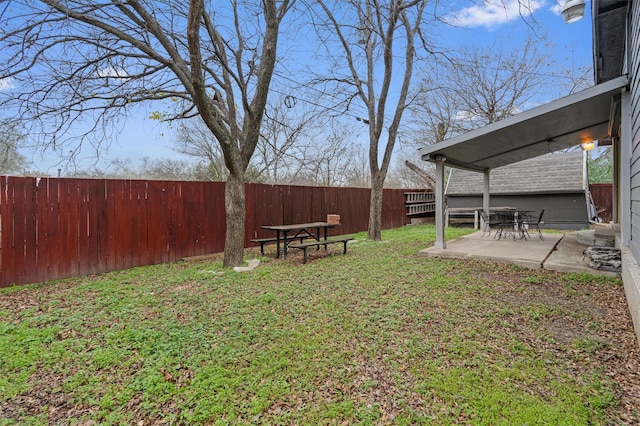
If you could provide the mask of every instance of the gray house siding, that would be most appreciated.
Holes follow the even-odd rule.
[[[490,176],[490,207],[513,207],[538,212],[544,208],[545,211],[543,219],[548,229],[580,229],[590,227],[587,208],[585,159],[581,151],[575,152],[557,153],[529,159],[492,170]],[[446,191],[447,208],[480,208],[483,204],[482,194],[484,185],[483,174],[454,168],[450,175]]]
[[[547,229],[574,230],[588,228],[590,224],[588,219],[585,193],[540,193],[538,194],[510,194],[492,195],[490,199],[492,207],[516,207],[523,210],[529,210],[539,213],[541,209],[545,209],[543,220]],[[447,207],[454,208],[464,207],[471,208],[482,206],[482,195],[464,196],[447,195]]]
[[[622,276],[629,308],[632,317],[637,338],[640,343],[640,146],[640,82],[638,78],[640,74],[640,1],[630,1],[629,32],[629,37],[626,41],[626,57],[625,70],[628,74],[630,83],[630,89],[628,94],[622,97],[623,110],[621,135],[623,142],[620,146],[620,195],[622,243]],[[626,104],[628,109],[624,109]]]
[[[631,173],[631,183],[630,187],[631,191],[631,233],[630,248],[636,261],[640,261],[640,82],[637,77],[640,72],[640,2],[631,2],[632,10],[631,20],[630,61],[627,65],[627,70],[629,74],[631,83],[631,138],[632,144]]]

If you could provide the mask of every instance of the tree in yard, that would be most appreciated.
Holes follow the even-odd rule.
[[[319,78],[326,86],[332,84],[345,88],[349,99],[358,101],[366,108],[369,134],[369,151],[368,156],[371,184],[371,199],[368,230],[368,239],[381,240],[383,189],[403,114],[407,106],[407,99],[416,57],[416,46],[425,41],[421,29],[426,17],[427,0],[391,0],[384,2],[373,0],[347,0],[339,2],[316,0],[320,12],[314,18],[317,32],[328,52],[330,76],[323,76]],[[389,122],[387,114],[388,109],[393,111]],[[401,64],[395,63],[399,57]]]
[[[457,113],[462,114],[463,120],[459,121],[461,128],[456,130],[464,132],[504,119],[530,107],[527,103],[536,96],[542,87],[549,79],[542,74],[542,68],[548,60],[538,49],[530,36],[523,45],[510,52],[499,50],[465,49],[460,56],[454,60],[452,71],[446,74],[455,78],[450,83],[450,87],[462,104],[462,109]]]
[[[22,173],[27,164],[27,160],[18,150],[24,138],[18,129],[16,123],[6,119],[4,120],[0,120],[0,175],[6,175],[14,173]]]
[[[511,51],[504,51],[500,49],[463,49],[455,55],[451,54],[446,61],[430,63],[422,72],[423,76],[412,90],[413,101],[410,107],[413,136],[411,145],[419,147],[440,142],[451,137],[500,120],[527,109],[531,100],[547,87],[557,86],[560,79],[552,79],[550,75],[543,70],[550,60],[537,49],[534,39],[529,37],[524,45]],[[428,175],[427,171],[411,163],[411,169]]]
[[[193,158],[201,163],[204,163],[206,170],[206,179],[212,181],[225,181],[229,174],[220,145],[211,132],[199,116],[189,120],[184,120],[178,123],[177,132],[177,137],[173,144],[173,150],[179,153]]]
[[[424,187],[435,190],[435,181],[432,175],[426,172],[410,161],[405,159],[404,167],[401,168],[402,171],[401,176],[406,176],[407,172],[407,169],[413,172],[409,177],[411,178],[405,177],[405,187],[417,188]],[[416,176],[421,179],[418,181],[416,180]]]
[[[314,128],[320,126],[320,117],[316,111],[298,103],[295,97],[289,96],[282,96],[271,102],[265,113],[264,123],[260,139],[256,151],[254,165],[262,182],[273,183],[291,183],[296,181],[304,167],[315,159],[309,156],[309,148],[315,144],[310,135]]]
[[[294,108],[295,101],[275,97],[267,106],[256,151],[246,172],[246,181],[276,184],[293,184],[338,185],[341,174],[335,172],[343,169],[349,160],[340,156],[347,151],[347,143],[354,133],[352,129],[333,123],[313,110],[299,105]],[[224,180],[228,174],[220,147],[202,121],[197,118],[180,123],[174,149],[178,152],[199,159],[207,159],[211,180]],[[333,129],[327,134],[326,128]],[[318,144],[318,140],[322,140],[323,144]]]
[[[369,169],[368,154],[365,146],[360,145],[356,145],[351,148],[351,156],[345,171],[345,185],[348,186],[365,188],[366,187],[371,187],[370,168]]]
[[[529,37],[524,45],[512,51],[508,52],[498,49],[464,49],[445,62],[431,63],[431,67],[423,71],[424,76],[413,90],[416,94],[411,107],[414,127],[417,131],[414,138],[419,146],[439,142],[445,139],[500,120],[527,109],[529,101],[537,95],[550,81],[550,77],[542,72],[549,59],[537,49],[533,39]]]
[[[151,159],[147,157],[143,157],[141,160],[139,175],[147,179],[168,180],[179,180],[183,181],[188,180],[195,180],[199,177],[197,174],[199,166],[184,160],[170,158],[158,159]]]
[[[344,186],[350,184],[351,169],[356,166],[357,158],[354,142],[357,138],[357,130],[337,121],[332,120],[328,122],[320,121],[313,127],[308,129],[308,134],[303,143],[299,143],[290,158],[293,166],[290,170],[288,182],[306,185],[333,186]]]
[[[598,154],[593,151],[589,152],[587,164],[588,168],[589,183],[609,183],[613,182],[613,151],[611,148],[607,148]]]
[[[0,5],[0,81],[11,81],[13,89],[0,92],[0,107],[18,111],[21,117],[33,123],[32,136],[40,136],[42,145],[54,149],[74,152],[93,137],[98,146],[101,142],[95,132],[108,132],[112,124],[124,119],[135,105],[150,103],[170,105],[169,112],[153,115],[169,121],[199,116],[219,144],[228,173],[225,189],[226,231],[224,266],[236,266],[242,262],[245,224],[245,174],[258,142],[269,89],[277,58],[276,54],[281,24],[295,0],[263,0],[259,2],[219,2],[163,0],[98,1],[94,0],[15,0]],[[71,133],[76,134],[80,124],[83,130],[77,139],[64,138]]]

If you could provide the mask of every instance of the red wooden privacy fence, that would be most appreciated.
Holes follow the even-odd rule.
[[[225,232],[224,182],[196,182],[0,177],[0,287],[51,280],[174,261],[185,257],[223,252]],[[287,186],[247,184],[247,214],[245,246],[251,245],[249,239],[270,235],[259,226],[270,224],[300,223],[325,220],[327,214],[340,214],[342,226],[334,233],[347,234],[367,230],[370,189]],[[382,228],[387,229],[407,224],[404,190],[385,190]]]
[[[612,220],[613,204],[613,191],[611,183],[605,183],[601,184],[590,184],[590,191],[595,205],[599,207],[603,207],[605,209],[600,215],[602,222],[607,223]]]

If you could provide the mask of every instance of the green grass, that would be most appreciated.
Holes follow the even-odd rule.
[[[617,420],[619,387],[593,359],[601,352],[615,348],[606,335],[593,335],[599,327],[580,328],[582,323],[607,325],[587,308],[596,301],[598,291],[622,291],[619,280],[528,270],[486,263],[431,259],[416,254],[435,240],[435,227],[426,225],[385,231],[382,243],[366,241],[361,233],[346,254],[314,259],[304,266],[297,260],[267,261],[249,274],[223,270],[219,262],[180,263],[133,269],[99,276],[2,290],[0,303],[0,424],[31,424],[95,422],[102,424],[134,424],[140,421],[186,424],[399,424],[574,425],[609,424]],[[469,230],[447,229],[447,238],[460,236]],[[556,295],[557,303],[549,303],[550,292]]]

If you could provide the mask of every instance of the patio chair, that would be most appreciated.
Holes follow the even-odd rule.
[[[494,236],[496,239],[506,238],[511,235],[511,236],[515,236],[514,231],[515,222],[514,211],[496,211],[497,220],[496,224],[497,230]]]
[[[487,215],[484,210],[479,210],[479,212],[481,219],[481,223],[482,237],[484,237],[486,233],[490,235],[492,229],[500,224],[497,220],[491,220],[491,215]]]
[[[545,209],[541,210],[539,215],[537,219],[533,216],[530,215],[525,219],[527,223],[527,235],[528,233],[528,229],[533,229],[537,230],[539,238],[542,240],[544,240],[543,234],[542,233],[540,227],[544,225],[544,223],[542,220],[543,215],[545,211]]]
[[[486,233],[489,233],[489,235],[491,231],[490,220],[486,213],[483,210],[479,210],[480,217],[481,219],[481,224],[482,236],[483,238]]]

